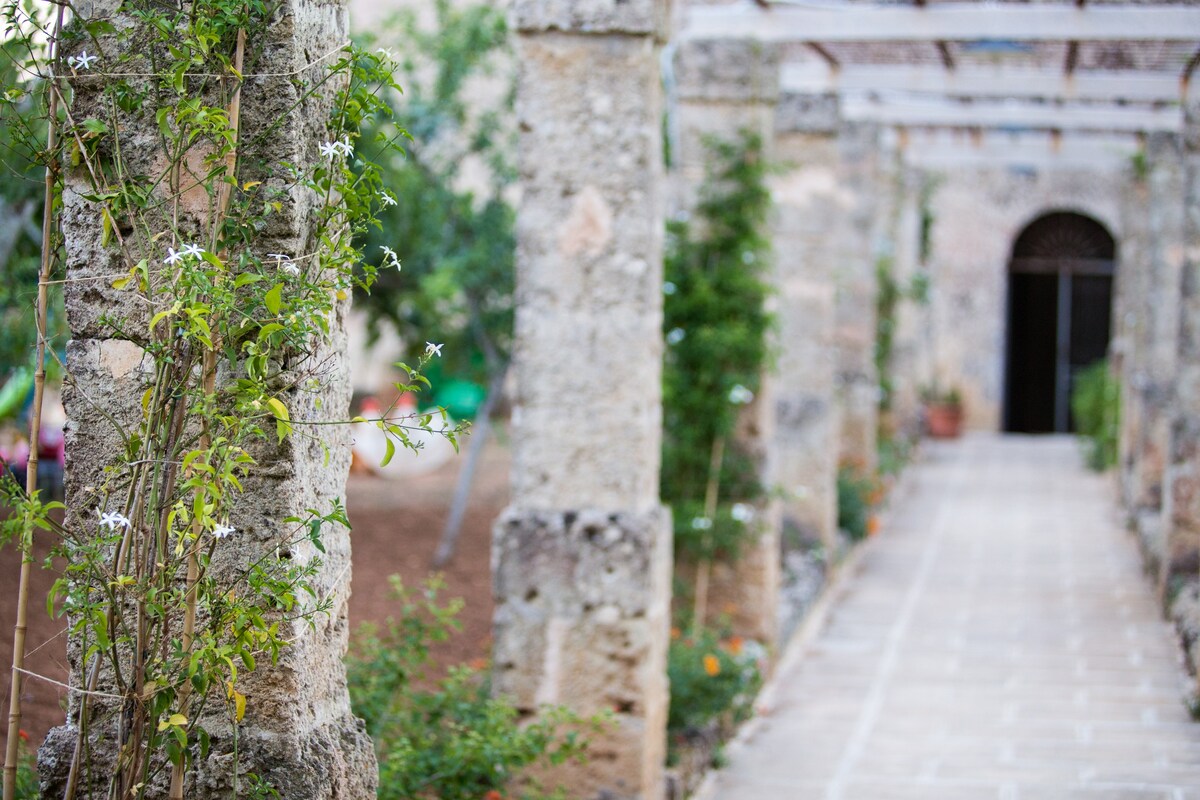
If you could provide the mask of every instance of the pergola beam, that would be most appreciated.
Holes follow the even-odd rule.
[[[774,4],[769,10],[753,4],[688,7],[681,39],[750,38],[763,41],[836,43],[843,42],[986,41],[1194,41],[1200,38],[1200,7],[1150,4],[1131,6],[1103,6],[949,3],[926,7],[848,5],[844,8],[816,8]]]
[[[1050,68],[1022,67],[987,68],[960,65],[952,73],[934,66],[843,64],[836,72],[813,62],[793,62],[782,65],[781,90],[793,93],[820,93],[842,91],[886,91],[945,96],[1058,100],[1065,101],[1075,100],[1146,103],[1174,103],[1180,100],[1179,76],[1173,73],[1122,71],[1076,71],[1069,76]]]
[[[1018,134],[992,132],[981,136],[952,131],[909,132],[900,148],[904,162],[913,166],[936,169],[1007,166],[1017,168],[1050,169],[1076,168],[1089,170],[1114,171],[1128,168],[1131,160],[1140,149],[1137,138],[1126,135],[1102,135],[1063,136],[1056,144],[1053,136],[1045,132]]]
[[[870,97],[859,94],[843,94],[841,112],[845,119],[911,127],[972,128],[979,129],[1105,131],[1129,133],[1178,132],[1182,130],[1182,110],[1176,107],[1152,109],[1136,108],[1076,106],[1049,106],[1037,103],[1006,102],[1002,103],[964,103],[956,101],[916,101],[905,98]]]

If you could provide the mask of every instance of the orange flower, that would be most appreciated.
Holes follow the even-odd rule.
[[[670,630],[670,636],[672,640],[677,640],[681,638],[682,634],[680,628],[676,627],[672,627]]]
[[[739,636],[732,636],[727,643],[727,650],[733,655],[738,655],[741,653],[743,646],[743,639]]]
[[[488,658],[480,657],[472,660],[467,664],[473,671],[481,671],[487,668],[489,662]]]
[[[26,730],[22,729],[18,729],[18,735],[21,740],[26,742],[30,741],[30,736]]]
[[[503,795],[497,790],[493,789],[488,791],[483,797],[483,800],[504,800]]]
[[[704,670],[708,676],[713,677],[717,676],[720,672],[721,666],[718,658],[712,654],[706,654],[703,659]]]
[[[868,535],[871,536],[878,534],[881,528],[881,522],[878,516],[874,515],[871,515],[868,520],[867,529]]]

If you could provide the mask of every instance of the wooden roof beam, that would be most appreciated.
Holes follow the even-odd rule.
[[[747,2],[741,4],[687,7],[680,37],[684,39],[750,38],[763,41],[836,43],[840,42],[1033,41],[1194,41],[1200,38],[1200,7],[1159,4],[1085,6],[1010,4],[947,3],[921,8],[910,6],[867,6],[856,4],[830,8],[817,8],[774,3],[769,10]]]
[[[1087,131],[1133,133],[1144,132],[1178,132],[1182,130],[1183,120],[1181,108],[1175,107],[1149,109],[1141,108],[1081,106],[1049,106],[1039,103],[963,103],[955,101],[934,102],[844,94],[841,101],[841,113],[845,119],[911,127],[1000,129],[1012,131],[1036,130]]]
[[[795,93],[821,93],[844,90],[871,90],[899,92],[922,95],[1058,100],[1121,101],[1136,103],[1173,103],[1179,100],[1179,75],[1173,72],[1079,70],[1069,77],[1056,69],[1031,67],[985,67],[961,65],[952,73],[936,66],[845,64],[835,73],[814,62],[784,62],[781,71],[781,89]],[[1199,53],[1194,61],[1200,61]]]

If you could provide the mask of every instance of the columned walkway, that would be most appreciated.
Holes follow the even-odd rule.
[[[881,535],[870,542],[832,605],[824,628],[794,649],[783,665],[764,715],[742,742],[730,746],[728,765],[707,794],[720,800],[1072,800],[1200,799],[1200,724],[1190,722],[1181,700],[1186,685],[1168,625],[1161,619],[1132,538],[1119,527],[1110,480],[1084,471],[1073,439],[976,436],[958,442],[925,446],[921,463],[912,466]]]

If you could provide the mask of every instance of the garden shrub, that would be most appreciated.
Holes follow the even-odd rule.
[[[766,652],[759,643],[733,637],[721,642],[713,630],[706,630],[697,637],[673,636],[668,654],[668,672],[671,688],[671,700],[668,719],[668,731],[674,733],[701,728],[728,712],[734,722],[748,718],[752,710],[751,704],[762,682],[760,663]]]
[[[838,527],[847,534],[852,541],[859,541],[866,538],[869,532],[871,501],[875,488],[875,482],[871,477],[863,475],[860,470],[851,465],[842,465],[839,469],[837,479],[837,499]]]
[[[437,599],[442,582],[432,577],[421,592],[410,591],[393,575],[393,589],[400,607],[400,616],[389,618],[382,627],[367,623],[360,627],[347,662],[348,680],[354,712],[363,717],[376,748],[380,771],[379,800],[412,800],[419,797],[443,800],[478,800],[485,797],[505,797],[535,800],[556,795],[542,791],[534,782],[517,780],[525,767],[558,764],[585,756],[586,741],[580,734],[604,725],[603,717],[584,720],[564,708],[548,709],[531,722],[523,720],[517,709],[504,698],[491,698],[484,675],[466,667],[454,667],[441,680],[429,681],[430,644],[446,640],[458,627],[456,616],[463,604],[458,599],[443,604]]]
[[[1071,397],[1071,407],[1076,429],[1084,445],[1086,464],[1093,470],[1104,471],[1117,463],[1120,410],[1120,384],[1111,373],[1107,360],[1100,360],[1080,371],[1075,377]]]
[[[693,558],[711,558],[716,549],[734,558],[739,537],[747,525],[725,526],[718,520],[731,512],[721,512],[710,529],[699,523],[700,536],[690,535],[694,519],[708,519],[704,506],[711,479],[716,478],[718,505],[752,500],[762,494],[754,459],[736,442],[735,429],[743,406],[754,399],[768,355],[766,340],[769,317],[763,306],[769,289],[764,279],[770,246],[765,226],[771,198],[765,182],[768,169],[760,136],[745,131],[732,141],[708,140],[710,170],[701,190],[694,223],[682,218],[668,224],[668,244],[664,273],[664,332],[667,345],[663,375],[663,413],[664,417],[662,498],[675,509],[677,550]],[[714,450],[720,440],[724,449],[714,472]]]

